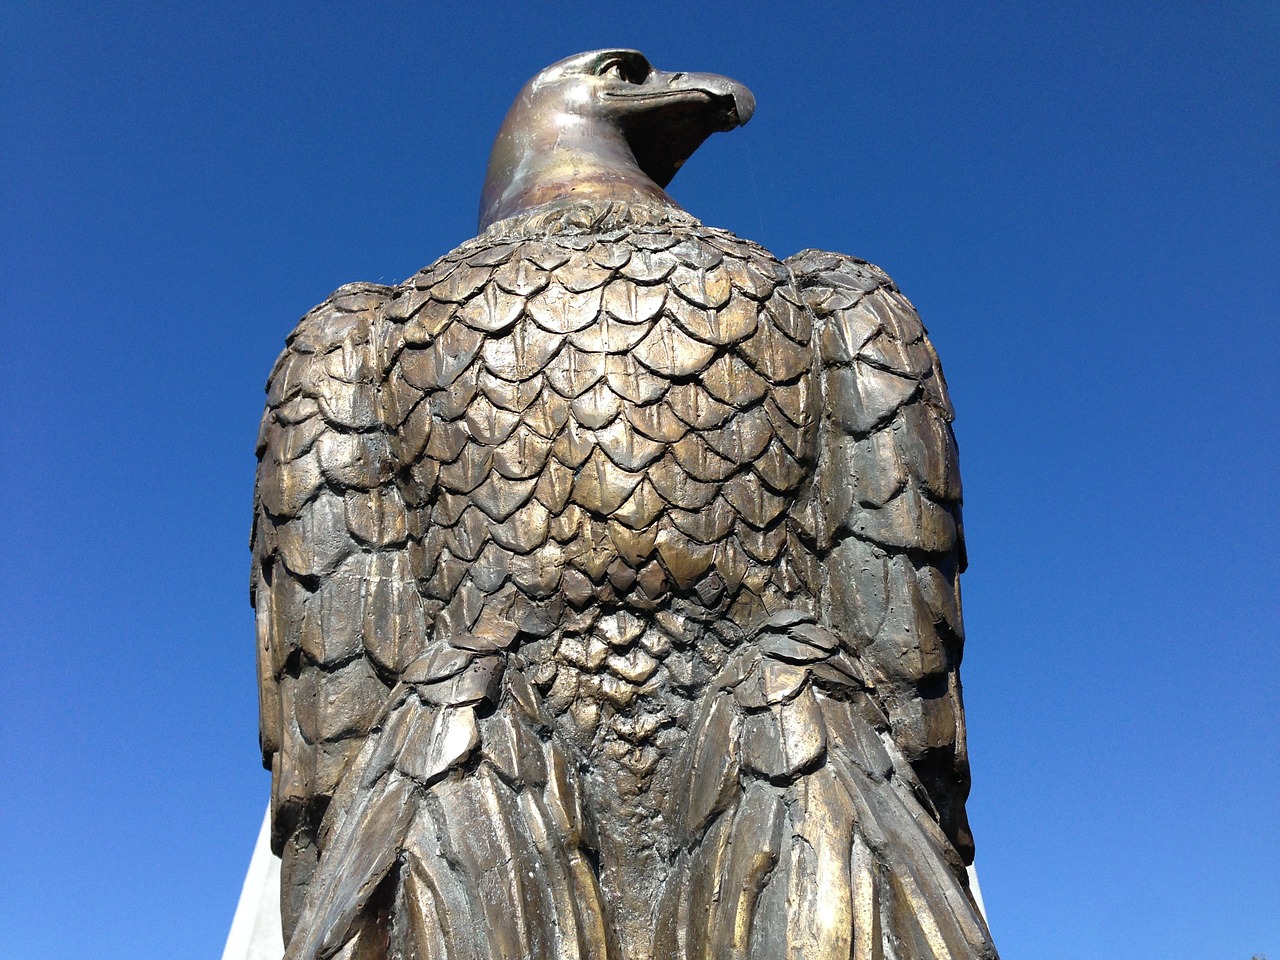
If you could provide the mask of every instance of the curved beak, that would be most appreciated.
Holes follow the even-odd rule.
[[[748,122],[755,111],[755,98],[745,85],[724,76],[706,73],[666,72],[654,69],[642,83],[611,90],[603,94],[617,107],[619,124],[642,171],[661,187],[665,187],[688,158],[712,133],[731,130]]]

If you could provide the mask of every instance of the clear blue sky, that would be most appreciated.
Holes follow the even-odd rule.
[[[217,958],[269,788],[258,762],[247,546],[256,431],[266,374],[295,318],[344,281],[401,279],[472,235],[485,156],[504,110],[525,78],[559,57],[600,46],[638,46],[663,68],[723,72],[749,84],[760,106],[748,128],[712,139],[671,186],[689,211],[788,254],[807,245],[847,251],[882,264],[919,306],[943,358],[958,409],[972,568],[965,581],[969,644],[964,667],[975,787],[970,806],[992,929],[1006,959],[1115,957],[1169,960],[1280,960],[1280,522],[1280,333],[1280,8],[1274,2],[1119,4],[676,4],[463,4],[18,3],[0,10],[0,263],[3,274],[3,642],[6,667],[0,699],[0,956],[18,958]]]

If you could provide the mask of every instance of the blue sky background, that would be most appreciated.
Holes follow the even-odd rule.
[[[748,83],[760,104],[748,128],[709,141],[671,186],[689,211],[787,254],[808,245],[846,251],[882,264],[919,306],[942,355],[958,409],[972,569],[964,580],[969,643],[964,667],[975,787],[970,807],[991,926],[1005,958],[1280,959],[1280,697],[1277,693],[1280,403],[1280,5],[1169,2],[1139,8],[1113,4],[544,4],[135,4],[6,3],[0,11],[0,262],[3,279],[3,582],[0,747],[0,956],[19,958],[218,958],[269,788],[258,762],[247,547],[256,432],[266,374],[295,319],[340,283],[400,280],[473,234],[480,181],[495,128],[523,80],[554,59],[597,46],[634,45],[665,69],[716,70]]]

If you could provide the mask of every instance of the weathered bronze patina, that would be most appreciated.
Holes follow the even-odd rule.
[[[283,906],[289,958],[614,958],[624,960],[759,958],[995,958],[964,877],[973,850],[963,810],[968,784],[960,690],[960,479],[943,374],[915,310],[881,270],[849,256],[808,250],[785,260],[683,212],[662,189],[707,135],[746,122],[755,105],[745,87],[719,76],[657,72],[634,50],[584,53],[545,69],[523,89],[498,135],[481,204],[481,233],[401,285],[348,284],[302,319],[271,375],[261,437],[254,546],[263,750],[273,774],[274,842],[284,859]]]

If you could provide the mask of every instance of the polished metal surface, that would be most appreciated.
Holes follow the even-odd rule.
[[[523,88],[496,141],[481,208],[482,233],[400,285],[348,284],[301,320],[271,375],[260,442],[254,550],[263,754],[273,773],[274,844],[285,860],[281,893],[289,958],[608,958],[646,960],[740,957],[995,958],[964,876],[973,851],[963,810],[968,782],[960,688],[960,485],[946,382],[915,310],[879,268],[847,256],[808,250],[786,260],[685,214],[661,189],[708,134],[749,120],[755,101],[742,85],[713,75],[659,73],[632,50],[585,53],[550,67]]]
[[[482,194],[479,224],[481,231],[496,221],[545,203],[572,200],[608,200],[675,204],[663,190],[687,158],[713,133],[747,123],[755,109],[754,97],[742,84],[714,74],[670,73],[654,69],[639,51],[607,50],[580,54],[550,66],[528,82],[517,97],[496,137]]]

